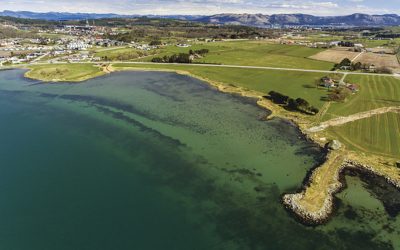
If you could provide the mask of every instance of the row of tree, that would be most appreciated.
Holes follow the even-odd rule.
[[[386,67],[381,67],[373,68],[372,69],[370,64],[366,64],[359,62],[353,63],[350,59],[346,58],[339,63],[340,64],[335,64],[333,70],[346,69],[344,70],[356,71],[360,70],[369,71],[374,70],[372,71],[376,73],[387,74],[392,74],[393,72],[390,68]]]
[[[174,54],[170,56],[166,55],[162,57],[154,57],[152,60],[152,62],[157,63],[192,63],[193,59],[200,56],[204,56],[205,54],[209,53],[209,50],[207,49],[202,49],[198,50],[190,50],[189,53],[184,53]]]
[[[299,111],[306,114],[315,115],[319,112],[318,108],[314,107],[315,106],[310,105],[310,103],[304,99],[300,98],[294,99],[275,91],[270,91],[268,94],[270,95],[265,97],[273,101],[274,103],[279,104],[285,107],[286,109],[294,111]]]
[[[154,57],[151,61],[155,63],[192,63],[192,57],[190,54],[184,53],[180,53],[178,54],[174,54],[170,56],[166,55],[162,57]]]

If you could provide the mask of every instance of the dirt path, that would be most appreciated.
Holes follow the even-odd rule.
[[[309,132],[319,132],[324,130],[329,127],[342,125],[351,122],[362,119],[368,118],[373,116],[382,114],[390,112],[396,113],[400,113],[400,106],[394,106],[392,107],[385,107],[359,113],[344,117],[335,118],[322,123],[318,126],[312,127],[307,130]]]
[[[355,62],[355,60],[359,58],[364,52],[360,52],[357,56],[352,59],[351,62]]]
[[[330,107],[331,103],[332,102],[326,102],[323,106],[320,111],[316,116],[315,122],[320,122],[322,118],[326,114]]]

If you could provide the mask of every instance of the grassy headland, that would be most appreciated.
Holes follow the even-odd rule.
[[[48,65],[35,65],[29,66],[30,71],[25,74],[26,77],[33,79],[40,80],[46,82],[59,82],[63,81],[68,82],[79,82],[87,80],[95,77],[100,76],[105,74],[101,67],[96,66],[92,64],[52,64]]]

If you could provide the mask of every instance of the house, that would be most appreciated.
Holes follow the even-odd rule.
[[[348,83],[347,88],[353,92],[354,93],[359,91],[359,86],[356,84],[349,84]]]
[[[321,86],[323,86],[327,88],[330,88],[335,87],[335,83],[333,79],[329,77],[325,76],[326,77],[321,78]]]
[[[176,46],[178,47],[187,48],[191,46],[192,45],[184,44],[177,44]]]
[[[376,66],[374,64],[370,64],[372,65],[369,65],[368,70],[371,71],[375,71],[376,70]]]
[[[86,43],[81,41],[73,41],[75,42],[71,42],[67,45],[67,49],[74,50],[85,50],[91,46]]]
[[[350,70],[351,68],[351,66],[341,66],[340,69],[343,70]]]
[[[335,46],[337,46],[335,47],[339,46],[339,45],[341,41],[333,41],[328,44],[332,47]]]

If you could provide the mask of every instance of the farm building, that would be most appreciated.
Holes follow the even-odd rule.
[[[329,77],[325,76],[326,77],[321,78],[321,86],[323,86],[329,88],[335,87],[335,83],[333,79]]]

